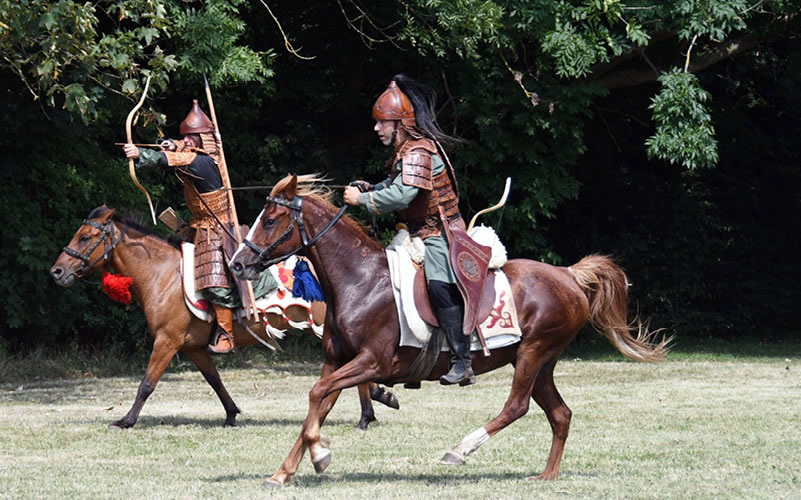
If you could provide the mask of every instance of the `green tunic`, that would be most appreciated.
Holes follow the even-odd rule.
[[[393,181],[388,180],[376,185],[375,191],[359,194],[358,203],[372,213],[382,214],[401,210],[407,208],[419,193],[419,188],[405,184],[402,180],[402,175],[398,174]],[[447,239],[443,233],[439,235],[429,237],[423,240],[425,247],[425,274],[427,281],[436,280],[452,284],[457,283],[449,261],[449,249]],[[432,175],[436,176],[444,171],[445,165],[438,155],[432,155]],[[401,167],[400,162],[397,166],[399,171]]]

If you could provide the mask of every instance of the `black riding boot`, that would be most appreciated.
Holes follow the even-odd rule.
[[[470,343],[470,337],[463,334],[462,328],[463,320],[463,308],[459,305],[439,310],[437,316],[448,343],[451,354],[451,367],[448,373],[440,377],[440,384],[445,385],[457,384],[464,386],[474,384],[476,379],[471,366]]]

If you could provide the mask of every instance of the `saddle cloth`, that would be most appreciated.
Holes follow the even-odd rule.
[[[312,318],[311,307],[310,303],[301,298],[292,296],[293,272],[297,260],[294,256],[285,261],[269,268],[278,285],[277,289],[266,295],[256,299],[255,306],[262,314],[261,318],[265,323],[267,330],[274,338],[279,339],[284,337],[287,330],[283,330],[270,325],[264,313],[272,313],[282,316],[292,328],[304,330],[310,327],[318,337],[322,337],[323,325],[316,325]],[[212,305],[195,290],[194,269],[194,247],[192,243],[184,242],[181,246],[182,255],[181,264],[181,272],[185,302],[189,310],[198,318],[210,323],[214,320]],[[285,310],[292,306],[300,306],[309,311],[308,319],[303,321],[293,321],[285,315]],[[245,311],[241,307],[235,313],[237,318],[245,317]]]
[[[393,293],[401,327],[400,346],[420,347],[428,340],[434,327],[424,321],[417,311],[414,300],[414,280],[416,269],[409,254],[408,231],[401,229],[386,250],[390,271]],[[521,332],[519,326],[511,288],[505,275],[500,269],[492,270],[495,274],[496,299],[490,314],[479,326],[489,349],[504,347],[520,341]],[[483,350],[474,331],[471,337],[471,351]],[[443,345],[442,350],[447,351],[447,346]]]

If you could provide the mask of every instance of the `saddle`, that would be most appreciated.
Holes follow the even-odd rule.
[[[427,323],[435,327],[440,326],[429,301],[428,291],[424,272],[424,268],[420,267],[416,272],[414,280],[414,299],[416,308],[422,319]],[[482,288],[481,294],[476,313],[476,324],[481,324],[487,319],[492,311],[495,300],[495,273],[488,272]]]

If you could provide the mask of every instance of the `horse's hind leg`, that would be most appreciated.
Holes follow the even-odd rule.
[[[467,456],[484,444],[488,439],[519,418],[527,413],[535,379],[545,361],[545,356],[537,354],[536,346],[521,346],[516,361],[511,392],[500,414],[487,424],[464,437],[462,441],[443,456],[440,463],[446,465],[460,465],[464,463]]]
[[[527,479],[545,479],[549,480],[556,479],[559,474],[561,460],[571,421],[572,413],[563,400],[555,386],[553,378],[553,371],[557,360],[553,360],[543,367],[536,379],[532,397],[545,413],[551,426],[553,434],[552,444],[545,470],[537,477]]]
[[[137,392],[136,398],[134,403],[126,415],[121,419],[111,423],[109,427],[113,429],[124,429],[132,427],[136,422],[143,406],[147,399],[153,391],[161,376],[178,350],[178,346],[165,336],[159,337],[157,335],[153,348],[146,372]]]
[[[236,425],[236,415],[241,412],[222,383],[218,372],[211,359],[210,355],[204,346],[203,348],[190,351],[184,351],[189,358],[197,367],[211,387],[214,389],[224,407],[226,414],[226,418],[224,424],[225,427]]]

